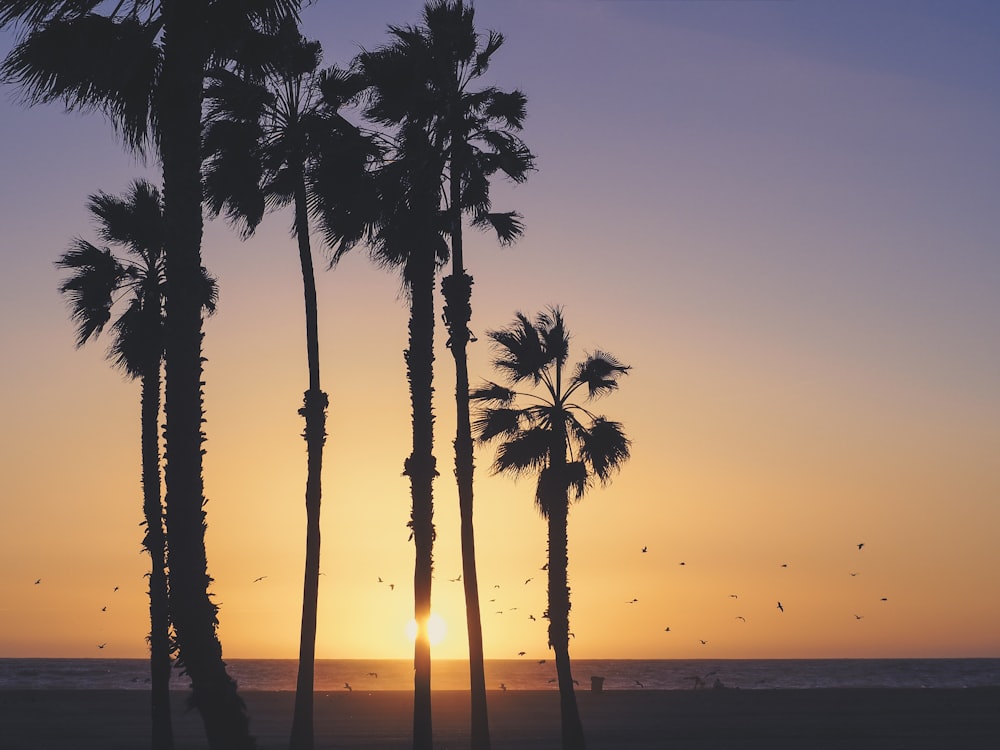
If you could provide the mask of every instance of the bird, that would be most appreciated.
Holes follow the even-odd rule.
[[[779,566],[783,568],[787,568],[788,566],[788,564],[787,563],[783,563]]]
[[[531,576],[524,581],[525,586],[526,585],[531,581],[534,579]]]
[[[638,603],[638,599],[637,598],[633,598],[632,600],[626,602],[626,604]]]
[[[266,574],[265,576],[261,576],[256,578],[253,582],[256,583],[261,581],[267,578]]]
[[[854,616],[856,620],[864,619],[863,618],[863,616],[861,615],[855,614]]]
[[[573,638],[575,639],[575,633],[571,632],[569,632],[568,635]]]
[[[99,644],[98,645],[97,647],[100,649],[104,649],[106,647],[107,643],[107,642]]]
[[[542,659],[537,661],[538,665],[542,665],[546,663],[546,661],[545,659]]]
[[[394,590],[394,583],[391,583],[389,584],[390,590]]]
[[[664,632],[671,632],[671,628],[668,626],[664,628]]]
[[[730,598],[738,599],[739,598],[737,594],[730,594],[729,597]]]
[[[117,592],[119,590],[119,586],[115,586],[113,590],[113,592]]]
[[[642,553],[647,553],[648,549],[647,546],[643,546],[641,550]]]
[[[858,550],[862,550],[864,548],[865,544],[866,543],[858,543],[857,546]]]
[[[687,564],[683,561],[682,561],[678,564],[681,566],[685,566]]]
[[[851,577],[855,577],[859,574],[856,572],[851,572],[850,575]]]
[[[39,585],[42,581],[41,577],[40,579],[39,577],[34,583],[34,585]]]
[[[380,577],[378,577],[378,581],[379,583],[383,583],[383,579]]]
[[[529,614],[528,616],[530,620],[535,621],[536,621],[536,619],[533,614]]]
[[[506,685],[502,682],[500,684],[500,688],[502,691],[506,691],[507,689]]]
[[[347,682],[346,681],[344,685],[345,688],[348,692],[352,692],[353,690],[352,686]]]
[[[519,651],[518,654],[518,656],[522,656],[526,655],[526,652],[524,651]]]
[[[707,645],[708,642],[706,640],[702,639],[700,639],[701,646],[702,645]]]
[[[887,602],[887,597],[882,597],[880,600],[880,601]]]
[[[745,617],[741,616],[736,616],[735,619],[745,622],[747,622],[746,621]]]
[[[777,607],[779,610],[779,611],[783,612],[784,610],[782,603],[779,600],[777,603]]]
[[[638,680],[634,680],[635,684],[639,686],[640,688],[644,688],[644,684]]]
[[[461,574],[460,574],[455,578],[448,579],[452,582],[457,582],[461,581]]]
[[[552,678],[547,681],[549,683],[554,683],[556,682],[556,678]]]
[[[495,589],[499,589],[500,588],[500,584],[494,584],[493,588]]]
[[[103,606],[101,610],[102,612],[106,612],[107,610],[107,606]]]
[[[377,672],[370,672],[369,671],[368,676],[374,677],[376,680],[378,677],[378,676]]]
[[[540,567],[540,570],[544,571],[548,570],[548,563],[545,563],[544,565]]]

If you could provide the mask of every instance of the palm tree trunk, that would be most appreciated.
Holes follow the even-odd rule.
[[[169,291],[166,301],[166,518],[171,612],[179,647],[179,659],[192,682],[191,704],[200,711],[211,749],[240,750],[253,747],[245,707],[226,668],[216,630],[218,609],[207,593],[211,579],[207,571],[202,460],[202,356],[201,352],[202,270],[200,249],[202,230],[200,165],[201,103],[206,44],[203,35],[204,4],[198,0],[164,0],[164,57],[158,105],[161,121],[160,150],[163,174],[166,269]]]
[[[306,548],[298,670],[291,740],[291,750],[311,750],[314,746],[314,672],[320,564],[320,511],[322,492],[321,474],[326,431],[325,427],[328,398],[320,387],[317,296],[310,242],[305,186],[300,174],[295,196],[295,230],[298,244],[304,291],[309,388],[304,395],[304,403],[299,412],[305,419],[304,437],[307,445],[307,474],[305,498],[307,519]]]
[[[431,653],[427,625],[431,610],[434,529],[433,518],[433,479],[437,475],[435,458],[433,454],[433,328],[434,256],[426,247],[411,254],[410,271],[407,275],[410,284],[411,304],[409,328],[409,347],[405,354],[411,397],[413,437],[412,453],[405,463],[405,473],[410,479],[412,504],[410,525],[415,546],[414,591],[414,612],[417,628],[414,650],[414,699],[413,750],[432,750],[431,679]]]
[[[146,528],[143,544],[150,557],[151,565],[149,579],[151,710],[152,750],[173,750],[174,745],[169,690],[171,669],[170,624],[165,558],[166,552],[163,528],[163,513],[161,497],[159,434],[161,356],[158,350],[146,368],[141,380],[141,450],[144,515]],[[146,311],[159,327],[159,290],[146,297]]]
[[[564,490],[561,497],[548,507],[548,538],[549,548],[548,571],[549,625],[549,642],[554,651],[560,697],[562,750],[585,750],[585,741],[575,693],[569,654],[569,627],[570,593],[568,585],[568,496]]]
[[[475,750],[489,750],[491,745],[485,683],[483,643],[476,560],[473,516],[474,494],[474,458],[470,416],[467,350],[471,312],[470,304],[472,279],[468,274],[462,273],[457,261],[452,275],[442,280],[442,288],[446,304],[444,313],[450,335],[449,344],[455,361],[456,379],[455,393],[456,405],[455,471],[459,498],[462,571],[465,597],[469,651],[471,714],[471,747]],[[461,233],[453,231],[453,261],[461,257]]]

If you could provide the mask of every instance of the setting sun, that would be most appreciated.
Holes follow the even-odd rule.
[[[430,642],[432,646],[440,644],[447,634],[447,624],[441,616],[436,613],[432,613],[428,620],[428,634]],[[415,641],[417,633],[417,624],[415,619],[411,619],[406,626],[406,634],[411,641]]]

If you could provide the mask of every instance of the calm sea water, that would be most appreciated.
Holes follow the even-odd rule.
[[[864,688],[939,688],[1000,687],[1000,659],[671,660],[578,660],[573,661],[573,672],[582,689],[590,690],[593,677],[602,677],[603,690],[663,689],[695,689],[720,683],[726,687],[748,689]],[[149,681],[147,661],[140,659],[0,659],[0,689],[147,689]],[[412,663],[408,660],[317,660],[315,685],[318,691],[342,691],[349,683],[354,690],[412,690]],[[501,683],[511,690],[555,690],[555,664],[550,658],[542,663],[534,660],[487,660],[485,664],[487,689],[498,689]],[[229,660],[229,669],[241,688],[249,690],[294,690],[296,671],[295,660]],[[468,690],[468,667],[463,660],[437,660],[433,666],[432,683],[436,690]],[[172,688],[186,691],[188,680],[177,671]]]

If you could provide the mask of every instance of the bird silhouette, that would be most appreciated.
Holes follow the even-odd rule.
[[[266,574],[265,576],[261,576],[256,578],[253,582],[256,583],[261,581],[267,578]]]
[[[542,665],[546,663],[546,661],[545,659],[542,659],[537,661],[538,665]]]
[[[741,616],[736,616],[735,619],[739,620],[745,623],[746,621],[745,617]]]
[[[106,612],[107,610],[107,606],[103,606],[101,610],[102,612]]]
[[[701,646],[702,645],[707,645],[708,642],[706,640],[700,639]]]
[[[117,592],[119,590],[119,586],[115,586],[113,590],[113,592]]]
[[[352,686],[347,682],[346,681],[344,685],[345,688],[348,692],[352,692],[353,690]]]
[[[855,577],[859,574],[856,572],[851,572],[850,575],[851,577]]]
[[[687,564],[683,561],[682,561],[678,564],[681,566],[685,566]]]
[[[669,627],[665,627],[664,632],[671,632],[671,628],[668,626]]]
[[[395,583],[391,583],[390,582],[389,587],[391,591],[394,590],[395,585],[393,584]]]
[[[383,579],[380,577],[378,577],[378,581],[379,583],[383,583]]]
[[[540,567],[540,571],[541,570],[545,571],[548,570],[548,563],[545,563],[544,565]]]
[[[860,620],[864,618],[863,617],[862,615],[855,614],[854,616],[856,620]]]
[[[107,642],[101,644],[98,644],[97,648],[98,647],[99,649],[103,649],[106,647],[107,643]]]
[[[738,599],[739,598],[737,594],[730,594],[729,597],[730,598]]]
[[[460,574],[455,578],[448,579],[452,582],[457,582],[461,581],[461,574]]]
[[[533,614],[529,614],[528,616],[530,620],[535,621],[536,621],[536,619]]]
[[[866,543],[858,543],[857,546],[858,550],[862,550],[864,548],[865,544]]]
[[[783,563],[779,566],[783,568],[787,568],[788,566],[788,564],[787,563]]]
[[[779,600],[777,603],[777,607],[779,610],[779,611],[783,612],[784,610],[782,603]]]
[[[42,581],[41,577],[40,579],[39,577],[34,583],[34,585],[39,585]]]
[[[518,654],[518,656],[522,656],[526,655],[526,652],[524,651],[519,651]]]
[[[887,602],[887,597],[882,597],[880,600],[880,601]]]
[[[378,676],[377,672],[370,672],[369,671],[368,676],[374,677],[376,680],[378,677]]]
[[[530,577],[524,581],[525,586],[526,585],[531,581],[534,579]]]
[[[640,688],[644,688],[644,684],[638,680],[634,680],[635,684],[639,686]]]
[[[641,550],[642,553],[647,553],[648,549],[647,546],[643,546]]]
[[[626,604],[631,604],[639,602],[637,598],[633,598],[631,601],[627,601]]]
[[[500,684],[500,688],[502,691],[506,691],[507,689],[507,685],[506,687],[505,683],[501,682]]]

